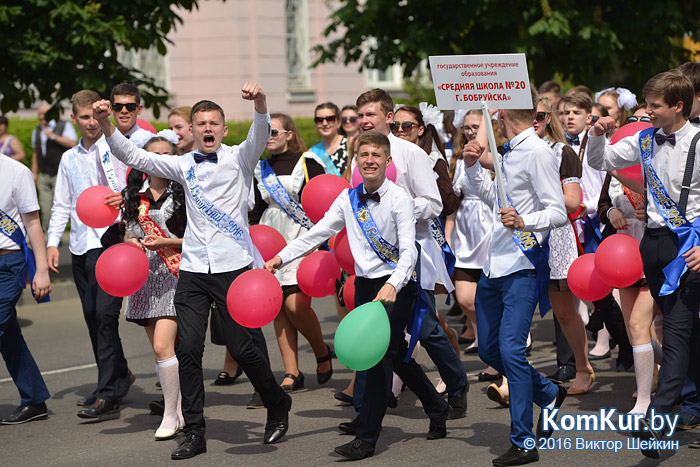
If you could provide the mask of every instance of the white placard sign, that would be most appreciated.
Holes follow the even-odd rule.
[[[532,100],[526,59],[524,54],[495,54],[491,55],[468,55],[430,56],[429,60],[438,108],[443,110],[454,109],[477,109],[484,102],[492,109],[532,109]]]

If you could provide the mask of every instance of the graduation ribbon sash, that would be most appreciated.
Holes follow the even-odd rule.
[[[193,163],[188,167],[183,169],[185,185],[193,199],[195,205],[202,215],[215,227],[222,233],[235,241],[242,248],[250,254],[253,259],[255,268],[262,268],[264,263],[258,250],[254,246],[250,237],[247,229],[238,225],[236,221],[222,210],[209,201],[202,191],[195,174],[195,164]]]
[[[26,235],[24,235],[18,223],[10,216],[0,209],[0,232],[14,242],[20,247],[20,251],[24,254],[25,262],[24,270],[19,274],[18,279],[19,285],[24,289],[26,288],[27,278],[29,278],[30,288],[32,287],[33,279],[36,273],[36,261],[33,253],[26,242]],[[38,303],[43,303],[51,301],[48,295]],[[35,293],[32,288],[32,295]]]
[[[311,147],[311,151],[322,161],[324,166],[324,170],[326,174],[331,174],[341,176],[340,172],[335,165],[326,151],[323,141],[322,141],[317,144]]]
[[[279,205],[285,213],[297,223],[308,230],[315,225],[304,212],[300,204],[293,200],[288,193],[273,170],[268,160],[261,160],[260,163],[262,175],[261,180],[268,192]]]
[[[441,219],[438,217],[430,220],[429,224],[431,233],[434,239],[438,244],[442,251],[442,256],[446,266],[448,274],[451,278],[456,261],[456,258],[454,254],[446,240],[443,224]],[[449,301],[450,294],[447,294]]]
[[[595,253],[602,240],[602,235],[600,229],[600,221],[596,213],[593,216],[585,215],[580,219],[583,229],[584,237],[583,247],[584,253]]]
[[[399,249],[384,239],[372,217],[366,202],[360,202],[359,195],[363,189],[363,183],[348,191],[351,206],[358,222],[371,248],[384,263],[395,269],[399,260]],[[408,362],[418,341],[424,318],[429,311],[433,312],[420,283],[420,261],[421,249],[417,242],[418,256],[417,262],[410,279],[418,285],[418,294],[415,311],[409,319],[408,328],[411,336],[407,352],[404,358],[404,362]]]
[[[119,186],[114,168],[112,163],[110,151],[108,146],[100,156],[100,161],[109,186],[112,191],[117,192],[121,191],[119,188]]]
[[[68,167],[70,179],[74,189],[75,194],[79,196],[82,192],[90,186],[90,184],[86,182],[82,175],[83,171],[78,165],[77,155],[75,152],[74,148],[70,150]]]
[[[142,193],[140,196],[141,201],[138,209],[139,213],[138,218],[138,223],[147,235],[155,235],[164,238],[168,238],[156,222],[151,219],[148,215],[150,205],[150,201]],[[181,253],[176,249],[168,246],[158,249],[157,253],[161,258],[168,268],[175,276],[179,278],[179,269],[181,258]]]
[[[700,246],[700,217],[691,224],[674,201],[670,198],[661,181],[651,164],[651,160],[653,148],[653,137],[654,127],[640,131],[639,142],[641,151],[642,161],[649,192],[667,226],[678,235],[679,240],[677,257],[662,269],[665,279],[659,294],[663,296],[670,295],[678,288],[681,278],[687,270],[687,265],[682,255],[694,247]]]

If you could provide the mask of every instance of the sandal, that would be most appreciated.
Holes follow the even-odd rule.
[[[293,380],[293,383],[290,385],[281,385],[281,388],[286,392],[291,392],[295,391],[299,389],[303,389],[304,385],[304,376],[300,371],[299,374],[295,375],[288,373],[284,374],[284,378],[288,378]]]
[[[239,377],[243,372],[240,366],[232,378],[226,371],[221,371],[216,378],[213,383],[214,385],[225,386],[234,384]]]
[[[591,379],[590,383],[586,389],[570,387],[567,392],[567,395],[580,395],[585,394],[589,392],[592,385],[595,381],[596,377],[594,372],[591,368],[591,370],[577,371],[577,373],[586,373],[590,375]]]
[[[331,366],[330,370],[326,372],[317,372],[317,382],[321,385],[327,383],[330,379],[333,373],[332,363],[332,359],[335,355],[331,348],[328,344],[325,344],[329,352],[324,356],[316,359],[317,363],[331,362]]]

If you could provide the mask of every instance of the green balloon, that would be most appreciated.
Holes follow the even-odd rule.
[[[354,309],[342,320],[337,329],[334,342],[336,355],[341,363],[351,370],[360,371],[366,370],[376,365],[385,355],[389,346],[390,338],[390,324],[386,310],[380,301],[366,303]]]

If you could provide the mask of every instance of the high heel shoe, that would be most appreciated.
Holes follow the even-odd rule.
[[[292,379],[293,382],[290,386],[289,384],[285,385],[281,385],[281,388],[286,392],[292,392],[304,388],[304,375],[300,371],[298,375],[294,375],[289,373],[284,374],[284,378]]]
[[[325,372],[317,372],[317,382],[321,385],[327,383],[330,379],[333,373],[332,363],[332,359],[335,355],[330,346],[326,344],[327,350],[328,348],[328,353],[324,356],[316,359],[317,363],[320,364],[325,362],[329,362],[331,367],[329,371]]]
[[[578,395],[585,394],[589,392],[592,385],[595,381],[595,374],[593,370],[580,371],[577,371],[577,373],[587,373],[590,375],[591,379],[590,383],[586,389],[570,387],[567,392],[568,395]]]

